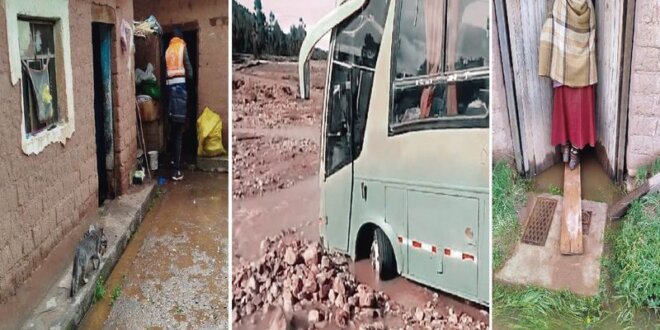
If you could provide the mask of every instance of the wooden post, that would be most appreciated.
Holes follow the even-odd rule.
[[[583,250],[582,220],[581,193],[580,165],[572,171],[566,163],[564,174],[564,187],[563,210],[561,226],[560,245],[560,250],[561,254],[569,255],[582,254]]]

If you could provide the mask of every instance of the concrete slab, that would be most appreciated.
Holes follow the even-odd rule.
[[[108,248],[105,255],[101,259],[99,271],[92,272],[89,277],[89,282],[81,287],[76,297],[69,297],[71,279],[72,259],[62,273],[55,275],[59,278],[32,312],[30,316],[21,328],[38,330],[47,329],[54,330],[75,328],[79,323],[92,303],[95,283],[100,276],[107,277],[124,250],[130,238],[141,222],[148,208],[155,191],[153,183],[149,183],[133,192],[115,199],[101,209],[98,216],[92,223],[103,226],[108,239]]]
[[[197,157],[197,161],[196,165],[199,170],[207,172],[228,172],[228,159],[227,155],[223,155],[218,157]]]
[[[497,280],[512,284],[529,285],[534,285],[554,290],[567,290],[583,296],[592,296],[597,294],[600,277],[600,260],[603,250],[603,241],[607,210],[607,204],[583,200],[582,205],[583,210],[592,212],[591,224],[588,235],[584,235],[583,247],[585,252],[581,255],[561,255],[560,249],[561,215],[563,211],[563,198],[546,194],[537,196],[557,199],[558,203],[547,238],[545,246],[539,246],[517,243],[512,256],[495,276]]]

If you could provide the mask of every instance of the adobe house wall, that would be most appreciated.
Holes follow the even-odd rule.
[[[628,142],[626,154],[626,161],[629,176],[634,177],[639,167],[651,163],[660,156],[660,3],[656,0],[637,0],[636,7],[634,29],[633,51],[631,69],[631,77],[629,111]]]
[[[69,10],[70,44],[59,47],[70,47],[71,53],[75,131],[65,144],[51,143],[38,154],[26,155],[21,148],[21,137],[23,133],[21,126],[22,115],[20,83],[13,85],[9,79],[10,65],[6,32],[7,20],[4,6],[0,6],[0,75],[0,156],[0,302],[14,294],[16,289],[35,271],[45,271],[38,268],[41,261],[48,256],[49,251],[96,210],[98,189],[96,163],[92,47],[92,34],[91,27],[93,12],[92,0],[69,0]],[[118,193],[126,192],[129,187],[130,170],[135,166],[135,157],[137,146],[135,125],[136,121],[132,69],[132,55],[119,49],[119,27],[123,18],[130,22],[133,18],[132,0],[93,0],[94,3],[109,6],[115,17],[115,30],[113,56],[116,63],[113,68],[112,77],[115,90],[113,104],[115,111],[115,168],[118,173]]]

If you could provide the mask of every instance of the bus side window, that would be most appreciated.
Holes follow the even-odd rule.
[[[432,124],[424,127],[482,127],[487,124],[488,84],[488,21],[489,5],[487,0],[465,0],[461,1],[443,0],[429,1],[403,0],[397,11],[397,26],[395,38],[394,61],[394,78],[392,90],[392,109],[390,119],[390,125],[408,124],[423,121],[428,124],[430,119],[438,119],[437,125]],[[459,122],[463,118],[467,120],[463,123]],[[467,71],[473,75],[466,75]]]

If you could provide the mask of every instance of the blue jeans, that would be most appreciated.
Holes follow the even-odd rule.
[[[170,152],[173,158],[172,158],[174,169],[178,171],[182,168],[180,163],[181,159],[182,141],[182,137],[184,128],[184,124],[176,122],[170,121],[170,133],[169,138],[170,148]]]
[[[181,162],[182,137],[186,120],[187,110],[187,92],[185,83],[168,85],[168,107],[170,126],[170,134],[169,138],[170,152],[173,158],[172,159],[175,170],[179,171],[181,168],[180,160]]]

